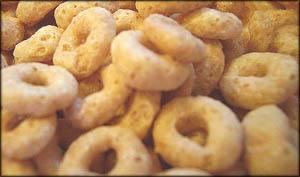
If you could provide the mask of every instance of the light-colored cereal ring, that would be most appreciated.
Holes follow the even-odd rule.
[[[299,131],[299,100],[298,96],[294,95],[293,95],[286,99],[285,101],[278,105],[285,113],[289,118],[290,119],[291,127],[296,130]]]
[[[144,18],[150,15],[155,13],[160,14],[167,16],[168,16],[175,13],[187,13],[196,9],[199,9],[203,7],[206,7],[212,4],[212,2],[206,1],[207,2],[195,1],[174,1],[170,2],[158,1],[147,1],[149,2],[143,1],[137,1],[136,4],[136,8],[138,11]]]
[[[299,160],[298,147],[293,143],[291,131],[288,119],[286,115],[275,105],[267,105],[258,108],[248,113],[244,119],[242,123],[244,129],[245,135],[245,146],[246,144],[245,159],[246,165],[250,175],[297,175],[299,168]]]
[[[155,174],[155,176],[174,176],[172,175],[179,176],[213,176],[207,172],[204,171],[196,168],[172,168],[167,170],[166,170],[162,172]]]
[[[123,105],[127,98],[131,92],[131,88],[128,87],[122,79],[120,75],[116,70],[115,65],[111,64],[101,70],[101,78],[103,85],[103,89],[90,95],[83,99],[78,98],[73,105],[67,112],[67,117],[75,128],[85,129],[85,130],[94,128],[104,123],[109,121],[115,114],[115,113],[120,106]]]
[[[54,15],[57,25],[61,28],[66,29],[71,22],[73,18],[77,15],[82,11],[92,7],[100,7],[104,8],[112,13],[116,11],[118,8],[119,7],[117,2],[97,1],[86,2],[84,1],[71,1],[69,2],[65,2],[59,5],[55,10]]]
[[[182,26],[190,31],[195,35],[199,37],[207,38],[212,39],[220,39],[224,40],[233,39],[241,35],[242,29],[242,23],[239,19],[238,17],[231,13],[223,12],[214,9],[208,8],[203,8],[186,15],[181,22]]]
[[[49,66],[45,64],[37,63],[23,63],[10,66],[1,70],[2,78],[1,85],[2,83],[2,95],[1,99],[2,103],[2,107],[19,115],[24,115],[38,117],[51,114],[57,110],[66,108],[73,103],[77,94],[78,84],[75,78],[63,68],[58,66]]]
[[[82,11],[75,17],[73,19],[71,23],[64,32],[56,50],[53,57],[53,63],[64,67],[73,74],[76,78],[81,79],[90,76],[94,72],[101,66],[104,65],[105,58],[106,58],[109,52],[112,40],[115,36],[116,30],[116,26],[115,21],[112,14],[104,8],[98,7],[93,7],[86,10]]]
[[[3,155],[1,155],[1,175],[6,176],[19,176],[23,175],[32,176],[38,175],[38,173],[35,169],[33,164],[32,161],[28,160],[18,160],[10,159],[6,157]]]
[[[189,69],[190,67],[190,72],[189,76],[185,82],[178,88],[176,90],[172,90],[167,92],[163,92],[162,99],[162,104],[163,104],[170,101],[171,100],[176,97],[178,97],[191,96],[193,87],[194,87],[194,83],[196,78],[194,66],[191,62]]]
[[[65,154],[61,165],[58,174],[61,175],[100,175],[93,172],[89,171],[89,166],[93,157],[99,153],[103,153],[109,149],[113,149],[116,151],[118,160],[115,166],[107,175],[147,175],[151,173],[151,166],[152,168],[151,158],[146,148],[135,134],[128,129],[119,127],[113,127],[103,126],[98,128],[94,129],[83,135],[73,142]]]
[[[249,20],[249,21],[246,25],[249,31],[250,35],[250,39],[248,43],[247,50],[250,52],[267,52],[271,43],[272,43],[273,39],[274,27],[272,22],[270,18],[266,13],[259,11],[255,11]]]
[[[78,84],[78,96],[82,99],[88,96],[89,95],[99,91],[103,88],[103,83],[101,82],[101,78],[99,72],[102,70],[100,69],[98,70],[90,76],[79,81]]]
[[[45,148],[43,148],[41,152],[33,158],[34,161],[37,167],[38,171],[40,175],[56,175],[60,165],[63,157],[63,153],[62,149],[58,146],[58,136],[57,131],[56,133],[52,138]]]
[[[61,1],[44,1],[46,2],[38,1],[20,1],[18,4],[16,11],[16,16],[17,14],[18,19],[28,26],[32,26],[36,24],[40,21],[52,10],[58,5],[63,2]]]
[[[299,23],[299,17],[298,13],[294,10],[288,10],[278,9],[274,9],[272,10],[268,10],[264,12],[264,13],[268,15],[271,20],[273,24],[275,32],[278,28],[279,28],[286,25],[298,25]]]
[[[41,28],[28,39],[23,41],[16,45],[13,55],[14,55],[15,63],[32,62],[42,62],[49,61],[53,59],[53,55],[55,51],[61,36],[63,32],[63,29],[50,25],[48,25]]]
[[[149,132],[150,129],[154,121],[154,119],[160,109],[160,102],[161,94],[160,92],[150,91],[135,91],[129,98],[127,112],[122,116],[115,118],[117,120],[113,120],[112,125],[119,126],[131,129],[140,139],[144,139]]]
[[[277,53],[279,53],[291,55],[297,60],[295,61],[299,61],[299,25],[287,25],[278,29],[275,34],[274,37],[273,43],[271,45],[271,50]]]
[[[17,44],[23,40],[25,30],[23,25],[19,19],[14,17],[7,16],[3,16],[1,19],[1,50],[13,50],[16,44]]]
[[[175,60],[169,55],[163,54],[159,54],[144,46],[147,41],[145,34],[140,31],[129,30],[121,32],[113,41],[111,49],[112,57],[112,61],[115,66],[120,74],[127,84],[134,88],[142,90],[150,90],[154,91],[163,90],[165,91],[172,90],[179,87],[187,78],[189,74],[189,65],[187,64],[181,63]]]
[[[232,13],[239,17],[240,17],[244,10],[244,2],[238,1],[216,1],[214,4],[215,9],[223,12],[227,12]]]
[[[223,73],[225,64],[225,57],[222,49],[223,49],[222,43],[218,40],[209,40],[205,39],[207,40],[203,40],[205,44],[206,48],[206,57],[199,62],[198,63],[194,63],[195,73],[196,77],[194,86],[192,91],[192,95],[208,95],[212,90],[216,88],[219,81]]]
[[[130,30],[136,30],[140,29],[142,25],[143,19],[138,12],[132,10],[126,9],[120,9],[113,13],[114,18],[116,21],[116,25],[117,33],[120,33],[121,31]]]
[[[212,172],[220,171],[230,167],[239,159],[242,148],[242,128],[237,118],[231,110],[219,101],[203,96],[198,96],[196,97],[183,97],[174,99],[163,107],[154,124],[153,134],[155,149],[156,152],[160,154],[167,163],[173,166],[179,167],[198,168]],[[185,132],[192,127],[197,128],[204,127],[208,133],[207,139],[204,147],[183,136],[180,132]],[[230,153],[230,158],[226,156]]]
[[[119,8],[121,9],[125,9],[136,10],[136,9],[135,5],[136,1],[119,1]]]
[[[194,36],[187,30],[181,26],[174,20],[159,14],[152,14],[146,18],[143,23],[143,31],[146,35],[149,40],[162,52],[170,55],[178,61],[183,62],[199,62],[206,55],[204,42],[198,38]]]
[[[296,92],[299,86],[298,75],[298,64],[292,56],[276,53],[270,53],[266,52],[262,53],[256,52],[252,52],[241,56],[233,61],[224,74],[219,84],[219,86],[226,101],[228,103],[235,106],[247,109],[253,109],[266,104],[276,104],[280,103]]]
[[[31,158],[39,153],[50,141],[54,135],[56,128],[57,122],[56,117],[52,115],[47,117],[37,118],[28,118],[22,121],[18,126],[14,128],[15,124],[20,121],[19,117],[14,113],[1,109],[1,117],[2,121],[1,125],[2,131],[1,129],[2,135],[2,145],[1,143],[2,152],[6,157],[21,160]]]

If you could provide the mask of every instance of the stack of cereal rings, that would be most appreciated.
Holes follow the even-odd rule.
[[[124,175],[171,176],[175,175],[200,176],[299,175],[299,1],[77,1],[1,1],[1,175],[41,175],[45,176],[66,175]]]

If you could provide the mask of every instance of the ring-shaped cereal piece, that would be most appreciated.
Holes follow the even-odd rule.
[[[129,98],[127,112],[122,116],[116,118],[112,120],[112,125],[124,127],[131,129],[140,139],[144,139],[148,133],[154,121],[154,119],[160,109],[160,103],[161,93],[156,91],[135,91]]]
[[[247,114],[243,120],[242,124],[244,129],[245,135],[245,161],[248,171],[250,175],[297,175],[299,171],[299,154],[297,145],[293,141],[293,137],[288,118],[276,105],[265,105],[253,110]]]
[[[17,14],[18,19],[28,26],[32,26],[36,24],[40,21],[52,10],[58,5],[63,2],[61,1],[44,1],[46,2],[38,1],[20,1],[18,4],[16,11],[16,16]]]
[[[105,59],[109,53],[110,47],[112,40],[115,36],[116,32],[116,25],[113,16],[110,12],[103,8],[99,7],[93,7],[80,12],[76,17],[74,17],[71,23],[67,28],[62,35],[57,48],[55,52],[53,57],[53,61],[54,65],[59,65],[64,67],[74,75],[77,79],[81,79],[89,76],[94,72],[101,66],[105,65]]]
[[[167,170],[166,170],[162,172],[155,174],[155,176],[212,176],[212,175],[202,170],[195,168],[172,168]]]
[[[296,130],[299,131],[299,97],[295,95],[293,95],[291,96],[283,102],[278,105],[285,113],[289,118],[290,119],[291,127]]]
[[[223,51],[223,47],[222,43],[218,40],[203,39],[204,43],[206,47],[206,54],[207,54],[200,62],[196,63],[193,64],[195,69],[195,81],[194,86],[192,90],[192,95],[209,95],[217,86],[217,85],[223,74],[225,63],[225,57]]]
[[[206,7],[212,4],[212,2],[206,1],[173,1],[169,2],[159,1],[137,1],[135,5],[136,5],[136,8],[141,15],[145,18],[152,14],[156,13],[161,14],[167,16],[171,15],[175,13],[187,13],[196,9],[200,9],[201,8]]]
[[[202,40],[191,34],[191,32],[187,30],[171,18],[158,14],[152,14],[146,18],[143,23],[143,30],[149,40],[162,52],[170,55],[178,61],[183,62],[199,62],[203,58],[204,58],[206,54],[205,50],[205,46]]]
[[[298,64],[292,56],[283,54],[266,52],[262,53],[258,52],[252,52],[241,56],[233,61],[224,74],[219,84],[220,89],[227,103],[237,107],[248,109],[253,109],[266,104],[276,104],[280,103],[296,92],[299,86],[298,75]]]
[[[27,118],[14,128],[12,128],[16,122],[20,121],[18,116],[13,113],[6,110],[1,110],[1,115],[2,123],[1,121],[2,142],[1,147],[2,152],[6,157],[21,160],[31,158],[38,154],[50,141],[54,135],[56,130],[57,122],[56,117],[52,115],[47,117],[35,118]]]
[[[181,25],[185,28],[192,32],[195,35],[199,37],[207,38],[212,39],[219,39],[224,40],[233,39],[241,35],[242,29],[242,22],[234,14],[225,12],[222,12],[215,9],[207,8],[202,8],[184,16],[182,20],[181,21]]]
[[[75,102],[71,108],[67,112],[67,117],[75,128],[85,129],[86,130],[94,128],[107,122],[112,118],[119,107],[124,104],[127,98],[130,94],[132,90],[131,88],[127,86],[123,80],[113,64],[106,67],[101,69],[101,78],[103,85],[103,89],[88,96],[83,99],[77,98]]]
[[[140,31],[129,30],[121,32],[113,41],[111,49],[112,58],[112,62],[120,73],[122,77],[128,85],[134,88],[141,90],[145,90],[156,91],[163,90],[165,91],[172,90],[179,87],[186,80],[189,75],[189,64],[182,63],[175,60],[169,55],[165,54],[159,54],[151,50],[143,45],[149,45],[147,43],[146,34]]]
[[[38,175],[38,173],[34,167],[34,165],[32,161],[30,160],[18,160],[12,159],[5,157],[2,153],[1,158],[1,175],[6,176],[28,176],[34,176]]]
[[[9,51],[14,49],[15,45],[22,41],[24,37],[25,29],[23,25],[19,19],[14,17],[8,16],[5,16],[1,17],[1,50],[4,50]]]
[[[121,31],[130,30],[138,30],[142,27],[142,23],[144,19],[142,18],[138,12],[132,10],[126,9],[120,9],[113,13],[113,15],[115,20],[116,20],[116,24],[117,34],[121,32]],[[128,2],[127,0],[126,2]]]
[[[141,141],[133,132],[126,128],[117,127],[101,126],[103,127],[96,128],[88,132],[81,136],[72,143],[65,154],[61,165],[58,174],[61,175],[99,175],[99,174],[89,171],[89,167],[94,156],[107,151],[111,149],[115,149],[117,156],[117,162],[113,169],[107,175],[149,175],[151,172],[152,163],[151,158],[146,148]]]
[[[42,149],[39,154],[34,157],[33,158],[34,161],[37,167],[39,174],[44,175],[56,175],[60,165],[62,161],[63,156],[63,152],[58,143],[58,137],[57,130],[55,134],[45,148]]]
[[[154,123],[153,135],[155,151],[160,154],[167,163],[173,166],[187,168],[198,168],[212,172],[224,170],[230,167],[239,159],[242,148],[242,126],[232,111],[225,105],[218,101],[205,96],[198,96],[196,97],[180,97],[174,99],[163,107],[157,119]],[[204,147],[194,142],[180,134],[185,129],[190,129],[191,126],[204,126],[208,133],[208,136]],[[230,154],[230,158],[226,157]]]
[[[28,39],[25,40],[21,42],[16,45],[13,53],[14,57],[15,63],[30,62],[42,62],[49,61],[53,59],[53,55],[58,45],[58,43],[63,32],[63,29],[51,25],[47,25],[47,26],[42,27]]]
[[[71,105],[74,101],[77,95],[78,83],[71,73],[61,67],[31,62],[33,63],[25,63],[13,65],[10,66],[1,70],[2,78],[1,85],[2,83],[2,99],[1,97],[2,107],[9,111],[14,112],[19,115],[39,117],[51,114],[57,110],[63,109]]]

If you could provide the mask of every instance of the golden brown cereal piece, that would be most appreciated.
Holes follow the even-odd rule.
[[[190,31],[195,35],[199,37],[207,38],[212,39],[220,39],[224,40],[233,39],[241,35],[242,29],[242,23],[239,19],[238,17],[231,13],[223,12],[214,9],[208,8],[204,8],[197,10],[185,16],[181,23],[182,26]]]
[[[160,102],[161,94],[160,92],[148,91],[135,91],[129,98],[127,112],[122,116],[115,118],[117,120],[113,120],[113,121],[112,125],[119,126],[131,129],[140,139],[144,139],[148,133],[160,108]]]
[[[155,174],[155,176],[212,176],[212,175],[204,171],[197,168],[172,168],[167,170],[166,170],[159,173]]]
[[[242,148],[242,128],[238,120],[232,111],[225,105],[218,101],[205,96],[198,96],[196,97],[180,97],[174,99],[163,107],[154,124],[153,133],[155,152],[159,153],[168,164],[178,167],[191,168],[198,168],[212,172],[224,170],[230,167],[239,159]],[[181,134],[192,128],[202,128],[208,132],[208,135],[204,146],[198,144],[185,137]],[[226,158],[229,152],[231,158]]]
[[[18,160],[12,159],[5,157],[2,153],[1,158],[1,175],[6,176],[23,176],[21,175],[33,176],[38,175],[38,173],[35,169],[33,164],[31,160]]]
[[[295,60],[298,61],[299,61],[299,26],[297,25],[287,25],[278,29],[275,34],[274,37],[273,43],[271,45],[271,50],[274,52],[291,55],[294,56]]]
[[[112,59],[113,64],[114,64],[121,76],[127,84],[134,88],[142,90],[157,91],[162,90],[166,91],[175,89],[179,87],[187,78],[189,74],[189,64],[182,63],[175,60],[170,55],[164,54],[160,54],[154,50],[153,49],[146,38],[146,34],[140,31],[129,30],[121,32],[114,40],[111,47]]]
[[[165,1],[137,1],[136,4],[136,8],[141,15],[145,18],[149,16],[151,14],[156,14],[154,13],[161,14],[167,16],[168,16],[174,13],[185,13],[208,6],[212,4],[212,2],[206,1],[173,1],[169,2]]]
[[[136,9],[135,5],[136,1],[119,1],[119,8],[121,9],[125,9],[136,10]]]
[[[1,1],[1,6],[2,4],[1,8],[1,17],[7,16],[16,17],[16,12],[17,4],[5,5],[3,3],[7,1]],[[14,2],[16,1],[12,1],[10,2]]]
[[[78,84],[78,96],[83,99],[89,95],[99,91],[103,88],[103,83],[101,82],[101,78],[99,72],[101,71],[99,70],[98,70],[90,76],[89,77],[79,81]]]
[[[133,132],[126,128],[117,127],[101,126],[103,127],[96,128],[88,132],[81,136],[73,142],[65,154],[61,165],[58,174],[61,175],[99,175],[99,174],[89,171],[89,167],[92,159],[94,156],[101,153],[101,154],[111,149],[115,150],[117,154],[117,161],[115,166],[112,170],[108,172],[108,175],[148,175],[151,173],[151,169],[152,165],[151,158],[146,148],[136,135]]]
[[[2,138],[1,140],[2,152],[6,157],[21,160],[31,158],[38,154],[50,141],[54,135],[56,129],[57,123],[56,117],[53,114],[47,117],[33,118],[27,118],[24,120],[20,117],[14,113],[3,109],[1,111],[1,117],[2,121],[1,124]]]
[[[291,130],[287,116],[275,105],[267,105],[258,108],[248,113],[245,117],[242,123],[244,129],[245,135],[246,150],[245,153],[245,160],[248,171],[250,175],[297,175],[299,168],[299,160],[298,147],[293,141]]]
[[[1,5],[17,5],[19,2],[20,1],[1,1]]]
[[[207,95],[214,89],[215,89],[222,75],[224,70],[225,60],[224,54],[222,48],[223,48],[222,43],[218,40],[212,40],[206,39],[208,40],[203,40],[205,44],[206,48],[206,53],[207,53],[206,57],[199,62],[194,64],[196,78],[192,93],[192,95]]]
[[[75,128],[78,128],[86,130],[94,128],[103,124],[107,122],[112,119],[115,113],[120,106],[124,104],[127,98],[131,92],[131,88],[127,86],[123,80],[113,64],[110,65],[102,69],[100,73],[101,75],[101,80],[103,84],[103,89],[90,95],[83,99],[77,98],[77,99],[70,109],[67,110],[67,117]]]
[[[105,59],[109,53],[110,47],[112,41],[115,36],[116,30],[116,26],[115,21],[112,14],[104,8],[98,7],[92,7],[88,9],[83,11],[82,11],[75,17],[73,19],[71,23],[67,28],[62,35],[57,48],[54,54],[53,59],[53,63],[56,65],[63,66],[74,75],[77,79],[81,79],[85,78],[89,76],[99,68],[105,64]]]
[[[34,62],[44,62],[49,61],[53,59],[53,55],[58,45],[58,43],[63,32],[63,29],[59,28],[55,26],[48,25],[41,28],[28,39],[23,41],[16,45],[15,49],[14,50],[14,55],[15,63]]]
[[[281,27],[287,25],[299,25],[299,14],[294,10],[290,10],[277,9],[273,10],[268,10],[264,12],[264,13],[268,15],[268,16],[271,20],[275,31]]]
[[[220,82],[219,86],[226,101],[229,104],[246,109],[254,109],[263,105],[270,104],[276,104],[280,103],[296,92],[299,86],[298,75],[298,64],[292,56],[276,53],[270,53],[266,52],[262,53],[257,52],[253,52],[241,56],[233,61],[224,74]]]
[[[240,17],[243,12],[244,14],[244,2],[238,1],[217,1],[214,3],[215,9],[216,9],[223,12],[227,12],[232,13],[239,17]]]
[[[194,66],[191,62],[190,67],[190,74],[186,81],[178,88],[174,90],[167,92],[163,92],[162,99],[162,104],[163,104],[170,101],[172,99],[176,97],[178,97],[191,96],[193,87],[194,87],[194,83],[196,78]]]
[[[159,14],[151,14],[144,20],[143,25],[143,31],[147,37],[160,51],[162,53],[168,54],[178,61],[186,63],[189,62],[198,62],[205,57],[206,53],[205,50],[205,46],[201,39],[195,37],[192,33],[181,26],[174,20]]]
[[[23,25],[19,19],[14,17],[7,16],[3,16],[1,19],[1,50],[13,50],[16,44],[17,44],[23,40],[25,30]]]
[[[43,150],[37,155],[33,158],[38,170],[39,174],[42,175],[56,175],[60,165],[63,157],[63,153],[62,149],[58,146],[58,136],[57,131],[56,133],[51,140]]]
[[[60,28],[66,29],[71,22],[73,18],[77,15],[82,11],[87,9],[91,7],[100,7],[104,8],[112,13],[116,11],[118,8],[118,3],[116,2],[110,2],[104,1],[106,2],[100,1],[92,1],[88,2],[82,1],[72,1],[68,2],[65,2],[59,5],[55,10],[54,16],[57,24]]]
[[[286,99],[285,101],[278,105],[285,113],[289,118],[290,119],[291,127],[296,130],[299,131],[299,100],[298,96],[294,95],[293,95]]]
[[[33,63],[25,63],[13,65],[10,66],[1,70],[2,79],[1,82],[1,89],[2,95],[1,99],[2,107],[19,115],[39,117],[48,115],[54,113],[56,110],[63,109],[71,105],[74,101],[77,95],[78,84],[75,78],[68,71],[61,67],[57,66],[51,66],[44,64],[31,62]]]
[[[248,43],[248,51],[251,52],[267,52],[269,48],[269,47],[273,40],[274,28],[273,24],[270,18],[266,13],[259,11],[255,11],[249,20],[248,24],[247,25],[250,35],[250,39]]]
[[[28,26],[32,26],[36,24],[40,21],[52,10],[58,5],[63,2],[61,1],[20,1],[18,4],[16,11],[16,16],[17,14],[18,19]]]
[[[130,30],[136,30],[140,29],[143,21],[143,19],[138,12],[132,10],[126,9],[118,9],[113,15],[116,22],[117,33],[120,33],[121,31]],[[126,0],[125,2],[127,2]]]

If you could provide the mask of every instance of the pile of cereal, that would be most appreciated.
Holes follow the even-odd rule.
[[[1,175],[206,175],[299,175],[299,91],[299,46],[298,1],[223,1],[40,1],[1,1],[1,155]]]

